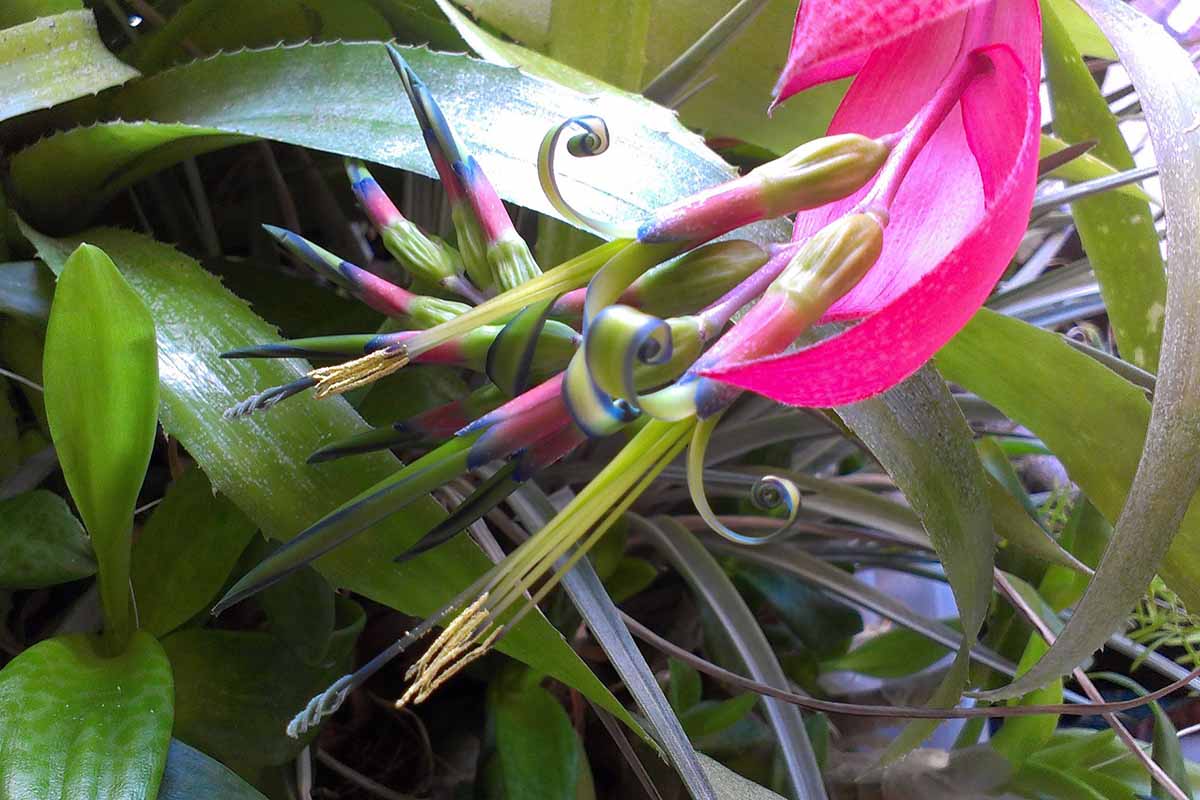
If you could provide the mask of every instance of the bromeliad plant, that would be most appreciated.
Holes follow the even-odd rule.
[[[422,284],[459,297],[459,302],[414,293],[380,279],[288,231],[269,229],[282,248],[406,329],[372,334],[299,340],[229,352],[228,357],[352,358],[240,403],[230,415],[246,415],[313,387],[318,398],[356,389],[412,364],[449,363],[483,373],[489,381],[468,396],[426,414],[325,448],[312,457],[318,461],[420,440],[435,448],[310,527],[239,580],[215,608],[218,612],[273,583],[465,471],[504,461],[466,502],[401,558],[412,557],[448,539],[503,500],[517,485],[593,438],[633,432],[623,450],[545,527],[424,623],[317,699],[292,724],[299,733],[336,708],[348,692],[439,624],[445,629],[407,673],[412,683],[397,704],[418,702],[488,649],[543,598],[673,459],[688,448],[688,484],[697,509],[715,531],[741,544],[761,543],[718,522],[703,494],[705,445],[725,410],[746,389],[788,404],[821,407],[867,399],[905,380],[968,321],[1006,266],[1025,229],[1033,197],[1039,145],[1039,12],[1034,0],[932,1],[912,4],[803,3],[776,103],[822,81],[857,75],[826,136],[727,183],[628,223],[600,222],[572,208],[556,184],[554,160],[564,133],[572,156],[599,156],[607,146],[608,128],[596,117],[573,118],[547,133],[538,164],[545,192],[564,217],[613,240],[544,272],[536,263],[476,160],[462,151],[432,96],[395,49],[388,49],[449,199],[458,247],[427,235],[403,217],[360,162],[347,164],[353,190],[390,251]],[[745,224],[797,213],[793,242],[763,248],[744,241],[716,241]],[[757,499],[797,514],[800,490],[789,480],[767,476],[756,488]]]

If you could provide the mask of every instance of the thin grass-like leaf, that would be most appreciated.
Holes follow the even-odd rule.
[[[750,609],[718,563],[693,535],[677,523],[666,517],[650,521],[630,514],[631,527],[641,533],[666,557],[685,579],[699,599],[712,610],[752,677],[757,681],[783,689],[788,688],[788,680],[771,646]],[[794,793],[801,798],[822,798],[826,796],[820,771],[799,709],[765,697],[766,712],[779,743]]]
[[[718,798],[703,770],[679,720],[624,623],[619,611],[607,593],[589,560],[585,556],[563,577],[563,587],[650,723],[650,730],[692,795],[697,800]],[[533,530],[541,530],[558,512],[546,495],[534,485],[529,484],[516,491],[510,501],[518,516]]]

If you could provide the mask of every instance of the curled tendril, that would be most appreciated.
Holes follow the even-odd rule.
[[[578,211],[567,202],[558,186],[555,169],[555,159],[559,140],[568,129],[577,128],[583,132],[570,137],[567,143],[567,152],[574,157],[592,157],[607,151],[610,141],[607,125],[601,117],[589,115],[569,118],[548,131],[541,144],[538,157],[538,173],[542,188],[550,203],[561,216],[571,223],[609,239],[632,238],[636,233],[636,226],[616,224],[597,219]]]
[[[613,305],[602,310],[592,322],[585,340],[585,357],[588,369],[597,385],[606,393],[637,406],[638,396],[633,373],[637,365],[663,365],[671,360],[674,348],[670,326],[665,321],[624,305]]]
[[[709,439],[723,413],[701,420],[694,431],[687,462],[687,482],[690,495],[700,516],[715,533],[737,544],[754,546],[763,544],[791,533],[794,528],[801,506],[800,490],[794,483],[778,476],[768,475],[758,480],[751,489],[751,498],[756,506],[765,510],[777,507],[782,504],[787,507],[788,515],[786,522],[776,530],[762,536],[749,536],[733,530],[719,520],[708,503],[703,484],[705,455]]]

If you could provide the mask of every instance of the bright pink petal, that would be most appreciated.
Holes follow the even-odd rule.
[[[815,85],[857,73],[874,50],[901,39],[924,27],[953,16],[981,0],[802,0],[798,9],[788,59],[774,92],[776,105],[794,94]]]
[[[951,114],[914,166],[894,203],[881,260],[864,282],[832,309],[831,318],[866,317],[853,328],[796,353],[716,369],[704,374],[792,405],[819,407],[854,402],[884,391],[912,374],[958,331],[977,310],[1009,262],[1026,228],[1035,183],[1040,120],[1037,87],[1039,63],[1040,21],[1035,0],[1010,0],[997,4],[993,39],[1000,44],[985,49],[994,69],[975,80],[962,99],[961,114]],[[958,20],[947,20],[872,54],[834,121],[838,133],[852,125],[869,126],[868,134],[904,112],[891,106],[914,102],[913,92],[901,93],[899,87],[905,80],[932,75],[941,65]],[[853,199],[797,218],[797,236],[806,236],[853,205]]]

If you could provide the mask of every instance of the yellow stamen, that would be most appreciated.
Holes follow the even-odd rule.
[[[407,670],[405,677],[413,682],[395,705],[398,710],[411,703],[415,704],[423,702],[441,685],[488,651],[502,630],[499,626],[480,642],[478,636],[487,629],[491,615],[486,607],[489,593],[485,592],[453,619],[421,658]]]
[[[372,382],[395,372],[407,365],[409,360],[407,353],[402,349],[389,349],[375,351],[363,357],[338,365],[311,370],[307,375],[318,381],[315,394],[318,399],[331,395],[341,394]]]

